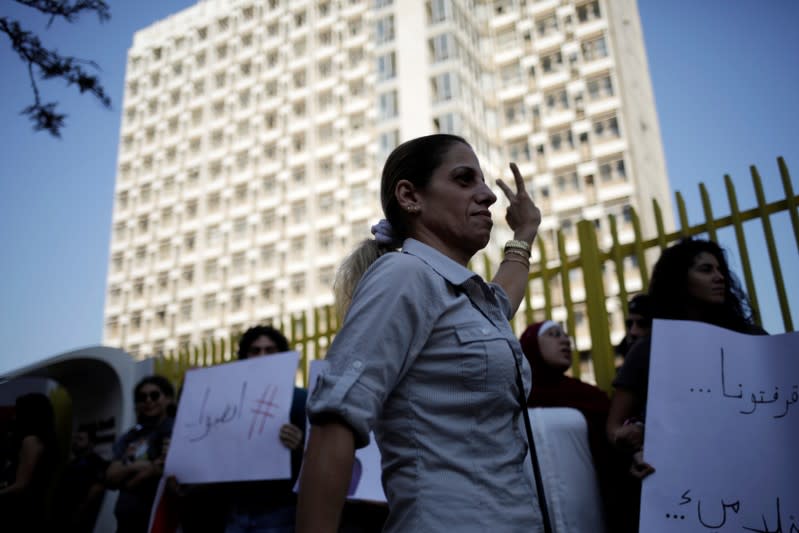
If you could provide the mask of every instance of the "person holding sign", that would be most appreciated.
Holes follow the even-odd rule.
[[[293,491],[293,487],[299,473],[302,460],[305,426],[305,406],[307,395],[306,389],[295,387],[290,413],[290,423],[282,425],[279,432],[279,441],[291,451],[292,471],[292,479],[263,481],[230,483],[226,488],[231,504],[231,509],[227,520],[226,533],[292,533],[295,527],[296,497]],[[243,334],[239,342],[238,359],[261,357],[289,351],[289,344],[285,336],[278,330],[270,326],[257,326],[249,329]]]
[[[497,182],[511,203],[505,215],[515,239],[506,243],[504,258],[491,284],[466,268],[473,256],[488,244],[493,223],[489,208],[498,199],[485,182],[478,159],[469,144],[458,136],[439,134],[413,139],[398,146],[386,160],[381,180],[381,201],[386,218],[372,228],[376,239],[364,241],[342,265],[336,283],[337,305],[347,311],[342,326],[327,353],[328,369],[321,374],[307,406],[312,427],[300,482],[297,531],[304,533],[336,532],[350,479],[355,448],[366,446],[372,429],[381,451],[384,487],[390,510],[384,531],[532,532],[540,528],[534,489],[523,468],[527,447],[518,426],[530,384],[530,371],[509,321],[523,298],[528,278],[530,250],[542,217],[528,194],[518,168],[511,163],[516,192],[501,181]]]
[[[650,283],[649,294],[653,318],[700,321],[742,333],[765,334],[764,330],[754,323],[746,296],[729,268],[723,249],[713,241],[697,239],[685,239],[664,251],[654,267]],[[632,458],[631,475],[640,480],[654,472],[654,468],[643,460],[644,429],[648,384],[651,335],[639,340],[630,350],[614,381],[615,393],[612,400],[606,431],[612,445]],[[631,530],[637,530],[639,494],[631,497]]]

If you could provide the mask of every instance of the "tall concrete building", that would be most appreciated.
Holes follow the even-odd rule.
[[[517,161],[544,216],[540,237],[554,250],[555,230],[563,229],[569,250],[576,250],[575,221],[596,219],[603,239],[609,238],[603,221],[608,213],[620,214],[620,232],[630,234],[629,207],[647,206],[657,197],[671,226],[668,184],[637,8],[634,0],[326,0],[206,0],[136,33],[128,58],[105,315],[104,342],[146,357],[332,302],[331,282],[339,262],[381,216],[378,196],[380,168],[388,153],[402,140],[439,131],[461,134],[472,143],[491,182],[506,170],[506,161]],[[498,202],[494,220],[503,219],[503,206]],[[578,341],[586,334],[577,320]],[[610,309],[617,332],[621,323]],[[508,235],[498,228],[498,243]]]

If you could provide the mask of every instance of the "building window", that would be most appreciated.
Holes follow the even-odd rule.
[[[119,334],[119,320],[115,317],[110,317],[106,323],[106,329],[108,336],[113,337],[117,337]]]
[[[271,231],[275,229],[276,215],[274,209],[270,209],[261,213],[261,227],[262,231]]]
[[[347,23],[347,30],[348,34],[352,37],[357,36],[361,32],[362,26],[362,18],[352,18]]]
[[[599,172],[601,181],[604,183],[619,181],[627,181],[627,176],[625,166],[623,159],[619,159],[602,163],[599,166]]]
[[[378,45],[393,41],[394,37],[394,19],[393,14],[385,17],[381,18],[376,21],[375,30],[376,43]]]
[[[274,285],[272,281],[267,281],[261,283],[259,290],[259,295],[261,303],[264,304],[270,303],[273,299],[274,295]]]
[[[247,221],[245,217],[241,217],[234,220],[233,225],[233,236],[235,240],[246,240],[248,231],[248,225]]]
[[[125,222],[119,222],[114,225],[114,236],[115,240],[119,241],[125,239],[127,227]]]
[[[445,72],[436,76],[431,79],[432,85],[433,102],[437,103],[450,100],[457,94],[455,75],[449,72]]]
[[[448,33],[444,33],[433,37],[429,41],[430,52],[434,63],[444,61],[456,56],[455,49],[455,41],[453,35]]]
[[[329,90],[319,93],[317,97],[317,103],[320,111],[326,110],[332,107],[334,102],[333,95],[332,91]]]
[[[359,65],[365,58],[364,51],[362,47],[356,47],[358,48],[353,48],[348,51],[348,61],[349,67],[353,69],[359,66]]]
[[[130,319],[131,330],[135,333],[140,331],[141,327],[142,318],[140,312],[133,312]]]
[[[328,267],[324,267],[319,270],[319,286],[327,288],[332,288],[333,284],[334,276],[335,272],[333,267],[329,266]]]
[[[305,221],[307,213],[306,203],[304,200],[292,203],[291,208],[291,212],[292,222],[296,224],[302,223]]]
[[[190,252],[195,249],[196,241],[196,235],[193,231],[184,235],[183,242],[183,247],[185,251]]]
[[[558,32],[558,20],[556,15],[557,14],[553,13],[546,17],[540,19],[536,21],[536,29],[539,37],[545,37],[554,34]]]
[[[304,255],[305,249],[305,237],[296,237],[291,240],[290,244],[291,246],[291,250],[301,256]]]
[[[118,286],[114,285],[109,290],[109,303],[112,305],[119,305],[121,298],[121,290]]]
[[[606,43],[604,36],[600,36],[591,40],[583,42],[581,46],[583,55],[583,59],[587,62],[606,57],[608,55]]]
[[[501,82],[503,87],[518,84],[521,80],[521,72],[518,60],[514,61],[509,64],[501,67],[500,72]]]
[[[222,244],[222,232],[219,228],[219,224],[215,224],[211,226],[208,226],[205,230],[205,246],[218,246]]]
[[[205,317],[212,317],[215,315],[217,307],[217,300],[215,294],[209,294],[204,296],[203,301],[203,309]]]
[[[112,270],[115,272],[121,272],[123,268],[123,255],[120,251],[119,253],[115,253],[112,257]]]
[[[505,104],[504,111],[505,125],[510,125],[520,123],[525,120],[526,114],[523,100],[519,99]]]
[[[296,273],[291,276],[290,282],[290,286],[292,294],[296,295],[303,294],[305,287],[305,273]]]
[[[614,92],[612,82],[609,74],[589,79],[586,81],[590,100],[597,100],[613,96]]]
[[[204,281],[217,281],[219,273],[218,264],[217,260],[213,259],[206,261],[204,267]]]
[[[318,126],[317,133],[318,140],[324,143],[330,142],[334,140],[334,130],[332,122],[327,122]]]
[[[265,245],[260,248],[260,262],[261,266],[270,266],[274,263],[275,257],[275,252],[274,245]]]
[[[180,320],[184,323],[192,320],[193,303],[191,299],[186,299],[181,301],[179,311]]]
[[[319,246],[323,251],[330,251],[334,244],[334,232],[331,228],[320,232],[318,236],[318,240]]]
[[[550,143],[553,153],[557,153],[574,149],[574,141],[572,133],[570,129],[566,129],[553,133],[550,137]]]
[[[181,287],[189,287],[193,285],[194,281],[194,268],[191,266],[183,267],[181,274]]]
[[[332,61],[328,59],[320,62],[317,67],[317,70],[320,78],[324,78],[328,77],[332,74],[333,68]]]
[[[397,95],[397,91],[393,90],[385,93],[381,93],[378,98],[379,118],[383,120],[396,117],[398,112]]]
[[[377,75],[378,81],[383,81],[395,78],[396,74],[395,63],[395,52],[392,52],[378,56],[377,61]]]
[[[293,42],[292,50],[296,58],[297,57],[301,57],[305,55],[307,47],[305,37]]]
[[[509,160],[515,162],[526,162],[531,161],[532,157],[530,147],[526,140],[522,139],[523,140],[513,141],[508,144]]]
[[[165,240],[160,241],[159,246],[158,257],[159,255],[159,260],[164,261],[170,259],[172,250],[171,245],[169,240],[163,239]]]
[[[146,246],[140,246],[136,248],[134,259],[136,267],[141,267],[145,266],[147,256],[146,251]]]
[[[304,132],[293,136],[292,139],[292,148],[295,153],[298,153],[304,151],[306,145]]]
[[[269,112],[264,115],[264,124],[267,129],[272,129],[277,126],[277,122],[276,113],[273,112]]]
[[[553,73],[558,71],[563,68],[563,57],[561,52],[559,51],[550,54],[542,57],[541,60],[542,68],[544,73]]]
[[[162,293],[167,291],[169,287],[169,276],[167,272],[160,272],[157,277],[157,287],[158,291]]]
[[[547,107],[550,112],[554,112],[563,111],[569,109],[569,102],[568,95],[565,89],[560,89],[547,93],[545,97]]]
[[[360,220],[352,223],[350,230],[350,236],[352,241],[356,242],[361,240],[367,237],[370,233],[370,226],[366,220]]]
[[[291,174],[293,184],[297,185],[301,185],[305,183],[306,177],[306,172],[304,166],[300,166],[292,169]]]
[[[330,213],[334,206],[334,198],[332,193],[323,193],[318,198],[318,205],[319,209],[322,213],[326,214]]]
[[[306,113],[306,106],[304,100],[297,100],[292,105],[292,112],[295,118],[300,118],[305,117]]]
[[[230,301],[231,311],[237,312],[243,309],[244,305],[245,292],[243,287],[240,287],[232,289]]]
[[[617,117],[615,115],[602,119],[598,120],[593,123],[593,128],[594,138],[599,141],[616,139],[620,137],[620,132]]]
[[[428,21],[430,25],[439,23],[451,18],[452,14],[451,0],[429,0],[427,3]]]
[[[144,295],[144,287],[145,287],[143,278],[138,278],[133,281],[132,288],[133,297],[136,299],[141,299]]]
[[[237,276],[246,274],[246,258],[244,252],[239,252],[233,255],[231,263],[231,268],[232,274]]]
[[[570,193],[579,192],[581,189],[581,184],[577,172],[573,171],[556,176],[555,180],[559,193]]]
[[[350,206],[353,208],[359,208],[363,207],[367,205],[366,188],[365,184],[357,184],[353,185],[350,191]]]
[[[379,157],[382,159],[386,158],[391,151],[399,145],[399,131],[393,129],[392,131],[384,132],[379,135],[378,147],[379,149]]]
[[[599,4],[598,0],[595,0],[590,2],[579,5],[576,8],[578,20],[581,23],[592,21],[601,17]]]

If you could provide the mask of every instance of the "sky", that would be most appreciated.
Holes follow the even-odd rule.
[[[95,16],[85,15],[74,24],[56,20],[48,30],[45,19],[28,8],[4,1],[0,16],[17,17],[25,27],[39,32],[44,44],[66,54],[93,60],[102,67],[101,80],[113,102],[111,111],[58,81],[40,83],[44,101],[57,100],[68,118],[60,140],[32,130],[28,119],[18,112],[33,101],[25,66],[10,50],[6,36],[0,34],[0,140],[0,251],[0,372],[52,355],[101,342],[115,175],[126,58],[135,31],[195,3],[188,0],[111,1],[111,20],[101,24]],[[671,189],[683,192],[692,224],[702,220],[698,182],[707,184],[716,216],[728,213],[723,175],[731,174],[742,209],[757,205],[748,167],[756,164],[764,181],[767,200],[783,198],[776,157],[783,156],[794,173],[792,181],[795,194],[799,191],[799,144],[796,133],[799,122],[799,34],[794,27],[799,17],[799,1],[786,0],[638,0]],[[784,332],[760,226],[749,226],[746,234],[755,263],[758,295],[766,329],[773,333]],[[793,299],[794,325],[799,321],[799,262],[797,246],[786,214],[773,219],[788,297]],[[731,231],[720,233],[722,244],[734,249]],[[730,265],[740,274],[740,259],[732,252]]]

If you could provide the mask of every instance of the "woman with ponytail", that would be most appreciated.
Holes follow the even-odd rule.
[[[526,191],[519,170],[511,163],[516,191],[497,181],[510,203],[505,217],[514,233],[492,283],[487,283],[466,267],[474,255],[488,244],[493,223],[490,208],[498,199],[486,184],[478,159],[464,139],[450,135],[432,135],[405,142],[391,153],[382,173],[381,198],[385,219],[372,228],[375,238],[362,243],[342,265],[336,283],[337,304],[344,317],[342,326],[327,354],[328,370],[320,376],[306,408],[312,425],[300,483],[298,532],[336,532],[351,473],[355,449],[366,445],[373,430],[382,455],[383,484],[390,508],[384,531],[532,532],[539,527],[533,488],[522,467],[527,447],[518,423],[530,382],[530,370],[509,323],[523,297],[528,281],[530,249],[542,217]]]

